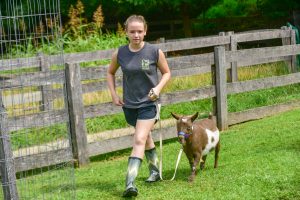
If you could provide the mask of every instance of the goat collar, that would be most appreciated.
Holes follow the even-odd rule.
[[[193,130],[193,126],[192,125],[190,133],[186,133],[182,131],[178,132],[178,136],[184,136],[185,139],[188,139],[190,135],[192,135]]]

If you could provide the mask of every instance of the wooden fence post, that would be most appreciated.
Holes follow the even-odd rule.
[[[293,73],[296,73],[297,71],[297,55],[292,55],[291,58],[291,69]],[[296,31],[290,28],[291,34],[291,45],[296,45]]]
[[[289,30],[290,32],[290,36],[286,38],[282,38],[282,45],[292,45],[296,44],[296,40],[295,31],[290,28],[286,26],[281,27],[282,30]],[[288,68],[289,70],[289,72],[293,73],[297,72],[297,64],[296,55],[291,55],[293,56],[289,56],[287,57],[291,60],[287,61]]]
[[[159,43],[165,43],[166,41],[164,37],[160,37],[159,39]],[[168,55],[168,53],[166,52],[164,52],[166,58]]]
[[[225,32],[219,32],[219,34],[217,35],[221,36],[225,36]],[[228,48],[227,46],[226,48]],[[226,46],[226,45],[225,44],[225,46]]]
[[[216,69],[215,64],[211,66],[211,71],[212,85],[215,85],[216,88]],[[214,97],[212,97],[212,114],[215,116],[217,116],[217,103],[216,96]]]
[[[226,70],[225,51],[225,47],[221,46],[218,46],[214,48],[214,52],[215,70],[215,81],[216,97],[216,101],[217,121],[217,125],[220,130],[224,130],[228,128],[228,122],[227,117],[228,119],[227,102],[227,93],[226,74]]]
[[[212,81],[212,85],[216,85],[214,86],[217,87],[216,82],[216,66],[215,64],[211,66],[211,73]],[[217,110],[217,96],[216,96],[212,98],[212,111],[213,115],[217,116],[218,111]],[[217,35],[221,36],[225,36],[225,32],[219,32],[219,34]],[[226,49],[230,48],[227,46],[229,45],[227,45],[222,46]]]
[[[4,107],[2,100],[2,95],[0,90],[0,162],[1,180],[3,192],[4,200],[17,200],[19,199],[16,182],[16,176],[14,162],[12,150],[10,140],[10,136],[8,131],[7,122],[7,114]]]
[[[68,62],[65,66],[66,86],[67,98],[68,102],[69,120],[72,148],[73,154],[73,158],[78,161],[78,166],[85,165],[89,163],[89,157],[87,147],[87,132],[84,119],[84,110],[82,94],[81,76],[80,72],[80,68],[79,64],[68,64]]]
[[[230,63],[230,69],[228,71],[228,75],[227,73],[228,78],[228,82],[234,82],[238,81],[238,74],[237,67],[237,63],[238,62],[234,61]],[[230,43],[229,50],[232,51],[236,51],[237,49],[237,41],[233,31],[228,31],[230,32],[226,32],[226,35],[230,36]]]
[[[40,110],[43,111],[51,110],[52,108],[52,102],[51,95],[49,95],[52,86],[42,86],[40,87],[41,93],[41,101]],[[40,71],[45,72],[45,73],[50,71],[50,64],[47,58],[43,53],[39,52],[37,55],[37,56],[39,60]]]
[[[236,51],[237,49],[237,44],[236,40],[234,36],[234,32],[232,31],[228,31],[230,32],[219,32],[219,36],[229,36],[230,38],[230,44],[224,45],[226,51]],[[237,75],[237,62],[235,61],[230,63],[230,67],[227,71],[227,81],[230,82],[236,82],[238,80]]]

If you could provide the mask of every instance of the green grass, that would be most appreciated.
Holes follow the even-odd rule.
[[[300,126],[300,110],[298,109],[286,113],[229,127],[229,129],[221,133],[221,147],[219,165],[217,169],[213,169],[213,154],[209,155],[207,159],[206,168],[198,173],[193,184],[187,182],[187,178],[190,172],[188,162],[184,154],[181,160],[176,177],[174,181],[163,181],[152,184],[147,184],[143,181],[148,177],[148,172],[146,161],[143,162],[136,183],[140,193],[136,199],[151,199],[155,200],[160,199],[232,199],[288,199],[286,200],[300,199],[300,136],[299,132]],[[94,157],[89,165],[85,167],[75,169],[76,191],[76,198],[81,200],[100,199],[119,199],[124,189],[124,184],[127,167],[127,160],[130,153],[129,149],[123,151],[114,153],[104,156]],[[45,196],[49,196],[52,191],[51,199],[68,199],[71,188],[64,191],[59,190],[59,182],[60,176],[49,174],[51,180],[50,184],[39,185],[39,181],[49,180],[47,172],[43,176],[34,176],[26,178],[27,179],[36,181],[31,191],[36,191],[36,196],[41,196],[39,193],[43,192]],[[173,174],[175,162],[180,146],[180,144],[174,140],[170,140],[163,145],[164,153],[163,175],[168,180]],[[60,174],[64,177],[63,173],[55,172]]]
[[[53,126],[50,127],[52,128],[46,127],[39,127],[27,129],[24,129],[17,131],[12,132],[11,135],[12,146],[13,150],[17,150],[21,148],[24,148],[43,144],[63,139],[67,140],[69,139],[68,130],[68,129],[65,122],[64,124],[57,124]]]
[[[292,84],[294,85],[290,85],[286,86],[260,90],[242,93],[231,95],[228,96],[228,108],[229,112],[236,112],[244,110],[262,106],[273,105],[293,100],[300,99],[300,84]]]
[[[17,181],[17,187],[18,191],[19,199],[33,200],[34,199],[46,199],[57,200],[74,199],[76,190],[75,191],[74,170],[73,164],[70,161],[69,163],[65,163],[61,165],[57,165],[53,167],[44,168],[42,169],[38,169],[33,172],[21,172],[17,173],[18,178]],[[1,189],[0,191],[0,199],[3,195]]]
[[[26,44],[22,45],[21,43],[11,47],[10,51],[3,55],[3,59],[8,59],[24,57],[29,57],[36,56],[37,52],[42,52],[45,54],[52,55],[62,53],[62,52],[67,53],[83,52],[101,50],[116,48],[122,44],[126,44],[127,40],[125,36],[122,36],[112,33],[108,34],[97,34],[87,35],[80,37],[75,38],[69,35],[70,34],[65,34],[60,38],[56,40],[52,41],[43,40],[41,41],[37,41],[35,45],[32,39],[28,39]]]
[[[213,169],[213,155],[209,156],[207,162],[206,169],[198,173],[195,182],[191,184],[187,182],[187,176],[190,174],[187,159],[183,155],[175,181],[171,182],[165,181],[149,185],[144,182],[148,174],[145,162],[143,164],[136,182],[140,193],[137,199],[300,199],[300,137],[299,133],[300,125],[300,109],[260,120],[245,123],[233,126],[221,134],[221,151],[218,169]],[[128,151],[122,156],[118,156],[111,159],[91,163],[87,168],[76,169],[77,198],[82,200],[89,199],[118,199],[124,188],[124,182],[126,170]],[[170,142],[164,146],[164,155],[165,161],[163,172],[166,178],[170,178],[173,172],[175,161],[180,145],[176,142]]]

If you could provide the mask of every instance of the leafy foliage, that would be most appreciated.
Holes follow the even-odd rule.
[[[246,16],[255,14],[257,11],[256,4],[256,0],[248,0],[244,1],[238,0],[223,0],[223,1],[214,6],[207,11],[206,16],[208,18],[218,18],[227,17],[242,16]]]
[[[205,13],[208,9],[219,1],[220,0],[213,0],[209,1],[203,0],[160,0],[162,1],[154,0],[145,0],[147,1],[139,0],[114,0],[120,3],[121,2],[126,2],[130,3],[134,5],[145,5],[154,7],[165,6],[163,7],[173,8],[171,9],[174,13],[174,11],[179,11],[179,16],[180,14],[182,21],[183,19],[183,29],[186,37],[190,37],[192,36],[191,27],[191,23],[190,18],[195,17],[200,13]]]
[[[174,12],[179,11],[179,14],[184,14],[184,9],[188,9],[188,13],[185,13],[191,16],[196,16],[201,13],[206,11],[211,7],[221,1],[219,0],[213,0],[209,1],[205,0],[113,0],[119,3],[124,3],[126,2],[131,4],[135,6],[142,5],[147,5],[148,9],[153,7],[157,9],[160,7],[169,8]]]
[[[291,11],[300,9],[300,1],[298,0],[257,0],[257,6],[260,12],[263,14],[274,16],[285,16],[289,15]]]

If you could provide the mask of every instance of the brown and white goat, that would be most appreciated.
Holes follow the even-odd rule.
[[[198,117],[198,112],[193,115],[186,116],[182,116],[174,113],[171,113],[173,117],[177,120],[177,126],[178,136],[179,142],[183,145],[183,149],[189,161],[190,166],[192,171],[188,181],[192,182],[197,174],[197,167],[200,161],[200,170],[204,169],[206,158],[209,152],[215,149],[215,155],[214,168],[218,167],[218,155],[220,148],[220,135],[214,117],[210,114],[208,118],[197,121],[194,120]]]

